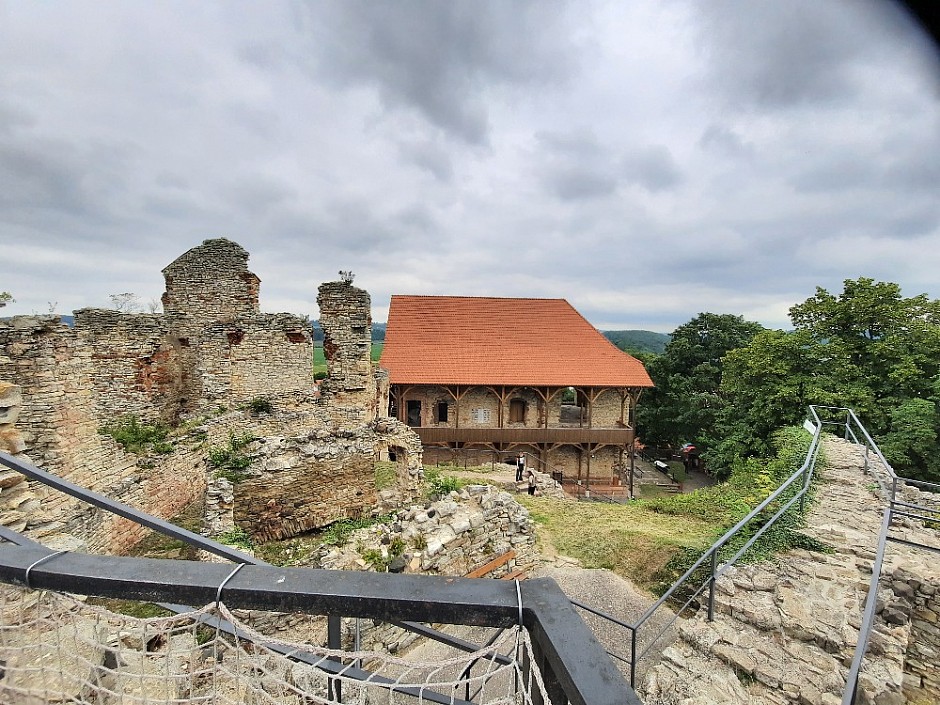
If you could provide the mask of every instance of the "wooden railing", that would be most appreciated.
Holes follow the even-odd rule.
[[[635,431],[631,428],[582,428],[578,427],[558,428],[460,428],[436,427],[412,427],[425,445],[459,442],[468,443],[523,443],[527,444],[542,443],[600,443],[618,445],[629,445],[633,440]]]

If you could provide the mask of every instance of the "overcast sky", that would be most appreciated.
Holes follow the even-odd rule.
[[[894,6],[872,0],[640,0],[601,2],[159,2],[0,2],[0,287],[17,297],[4,316],[109,306],[109,293],[135,292],[144,304],[163,293],[162,267],[206,238],[227,236],[251,252],[249,266],[261,279],[261,309],[317,315],[316,287],[347,269],[372,296],[374,320],[385,321],[390,294],[565,297],[597,327],[670,331],[702,311],[739,314],[773,327],[788,327],[786,309],[812,295],[817,284],[840,292],[842,279],[864,276],[900,283],[905,294],[940,297],[940,75],[932,45]]]

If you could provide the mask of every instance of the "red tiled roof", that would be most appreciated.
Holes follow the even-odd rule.
[[[652,382],[641,362],[615,347],[564,299],[533,299],[396,295],[391,298],[385,341],[380,365],[388,370],[392,384],[430,384],[555,386],[652,387]]]

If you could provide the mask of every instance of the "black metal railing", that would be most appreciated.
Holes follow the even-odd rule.
[[[530,635],[534,650],[532,667],[539,668],[551,705],[641,704],[553,579],[531,579],[522,583],[437,576],[404,575],[273,567],[251,556],[83,488],[0,451],[0,464],[75,498],[245,566],[230,581],[231,565],[186,561],[56,553],[10,529],[0,528],[0,581],[25,585],[27,568],[31,587],[81,594],[148,601],[179,612],[217,600],[220,585],[225,584],[225,603],[234,608],[302,612],[330,616],[328,642],[339,643],[339,617],[360,617],[391,623],[466,651],[477,651],[477,646],[435,630],[419,622],[505,627],[521,622]],[[377,682],[384,681],[375,674],[285,647],[284,655],[319,668]],[[449,694],[397,687],[395,691],[440,703],[465,703]],[[223,622],[218,626],[249,641],[251,636]]]
[[[835,430],[843,437],[865,447],[864,470],[876,479],[887,504],[866,606],[855,655],[848,674],[843,705],[855,705],[860,668],[872,629],[879,577],[886,543],[890,541],[940,553],[937,548],[889,536],[892,519],[899,516],[921,521],[940,521],[940,500],[936,508],[899,499],[905,484],[940,494],[940,484],[898,477],[852,409],[838,407],[810,406],[810,418],[805,425],[813,435],[805,460],[777,489],[704,552],[702,556],[649,608],[634,622],[623,621],[606,612],[576,600],[571,601],[574,606],[629,632],[629,656],[608,651],[609,656],[629,667],[631,688],[636,686],[638,664],[647,657],[680,616],[691,607],[698,609],[701,597],[706,593],[708,620],[714,620],[716,580],[744,556],[760,537],[789,512],[796,509],[803,514],[817,463],[821,437],[823,430]],[[760,527],[730,556],[723,552],[742,532],[760,521]],[[652,630],[651,619],[665,607],[673,609],[672,617],[650,635],[643,633],[644,627]],[[637,647],[640,633],[650,638],[642,648]],[[761,515],[776,503],[776,510],[766,519]],[[881,471],[870,460],[870,453],[877,457]]]
[[[638,663],[651,654],[656,645],[669,631],[678,618],[692,607],[699,608],[699,598],[706,593],[708,620],[714,619],[716,581],[750,549],[760,538],[798,503],[798,510],[801,514],[805,508],[805,499],[810,490],[817,460],[822,427],[829,422],[819,419],[814,406],[809,410],[815,420],[812,440],[803,464],[786,479],[779,487],[713,544],[702,555],[667,591],[634,622],[628,623],[600,610],[578,601],[571,601],[575,606],[628,631],[630,648],[629,656],[608,651],[609,656],[629,666],[629,681],[632,688],[636,686]],[[752,529],[755,524],[761,524],[730,557],[726,549],[743,531]],[[673,610],[672,616],[656,630],[652,625],[652,620],[665,606]],[[645,629],[653,631],[644,646],[638,649],[638,634]],[[776,510],[768,517],[764,516],[766,510],[772,507]]]

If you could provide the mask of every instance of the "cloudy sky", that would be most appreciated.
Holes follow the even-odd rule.
[[[0,287],[17,297],[4,315],[107,307],[112,293],[135,292],[144,304],[163,293],[162,267],[206,238],[226,236],[250,250],[250,267],[261,279],[262,310],[316,314],[316,287],[344,269],[372,294],[375,321],[385,321],[390,294],[564,297],[600,328],[640,328],[668,332],[702,311],[739,314],[771,326],[787,326],[786,310],[822,286],[839,291],[843,279],[864,276],[901,283],[905,294],[940,295],[940,72],[932,44],[894,6],[873,0],[641,0],[601,2],[198,2],[0,2]]]

